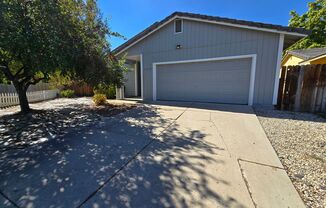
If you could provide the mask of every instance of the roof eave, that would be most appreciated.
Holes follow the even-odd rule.
[[[191,20],[196,21],[222,25],[235,27],[254,30],[281,34],[294,36],[303,38],[307,36],[309,31],[306,31],[306,33],[293,32],[285,31],[274,29],[263,28],[251,26],[232,23],[225,22],[221,21],[212,20],[208,20],[200,18],[190,17],[185,16],[178,12],[175,12],[167,17],[161,21],[155,23],[136,35],[128,41],[119,46],[115,49],[111,51],[117,55],[119,55],[126,50],[147,37],[161,28],[175,19],[179,18]],[[140,37],[137,40],[137,36],[141,36],[142,33],[145,33],[144,36]],[[147,32],[146,34],[146,30],[150,30]],[[158,25],[156,28],[156,24]],[[132,40],[135,39],[134,41]]]
[[[203,22],[205,22],[222,25],[237,27],[247,29],[262,31],[276,33],[287,35],[291,35],[301,37],[305,37],[309,35],[307,34],[306,34],[295,32],[289,32],[280,30],[263,28],[251,26],[241,25],[242,24],[229,23],[221,21],[207,20],[205,20],[197,18],[192,18],[180,16],[176,16],[176,18],[179,18],[191,20]]]
[[[304,64],[309,62],[318,60],[318,59],[326,57],[326,53],[319,55],[311,58],[303,61],[301,62],[300,63],[300,64]]]

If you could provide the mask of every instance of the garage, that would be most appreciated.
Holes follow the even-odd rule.
[[[301,39],[309,35],[309,31],[304,29],[232,19],[190,13],[176,12],[155,23],[136,35],[114,50],[113,53],[120,57],[125,56],[126,61],[131,61],[139,66],[139,83],[137,96],[141,100],[148,102],[159,100],[184,101],[190,101],[239,104],[272,106],[277,104],[278,96],[282,51]],[[137,84],[126,84],[126,88],[132,88]]]
[[[159,63],[155,64],[155,69],[153,74],[154,82],[154,88],[156,100],[187,101],[224,103],[239,104],[249,104],[250,100],[250,96],[252,63],[252,57],[244,57],[242,58],[216,59],[187,61],[164,63]]]

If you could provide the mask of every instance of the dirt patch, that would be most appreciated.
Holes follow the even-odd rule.
[[[95,113],[96,113],[102,116],[106,117],[116,115],[120,113],[124,112],[131,109],[135,107],[135,105],[129,104],[113,104],[107,103],[104,105],[100,106],[96,106],[94,105],[89,107],[89,111]]]

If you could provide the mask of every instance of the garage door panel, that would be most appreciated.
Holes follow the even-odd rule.
[[[236,60],[200,62],[194,63],[158,65],[157,70],[157,99],[162,100],[198,101],[209,102],[229,103],[246,104],[248,103],[250,75],[251,61],[250,59],[238,59]]]

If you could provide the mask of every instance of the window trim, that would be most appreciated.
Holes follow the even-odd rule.
[[[183,19],[175,19],[174,22],[174,34],[179,34],[183,32]],[[176,32],[176,22],[180,20],[181,22],[181,31],[180,32]]]

